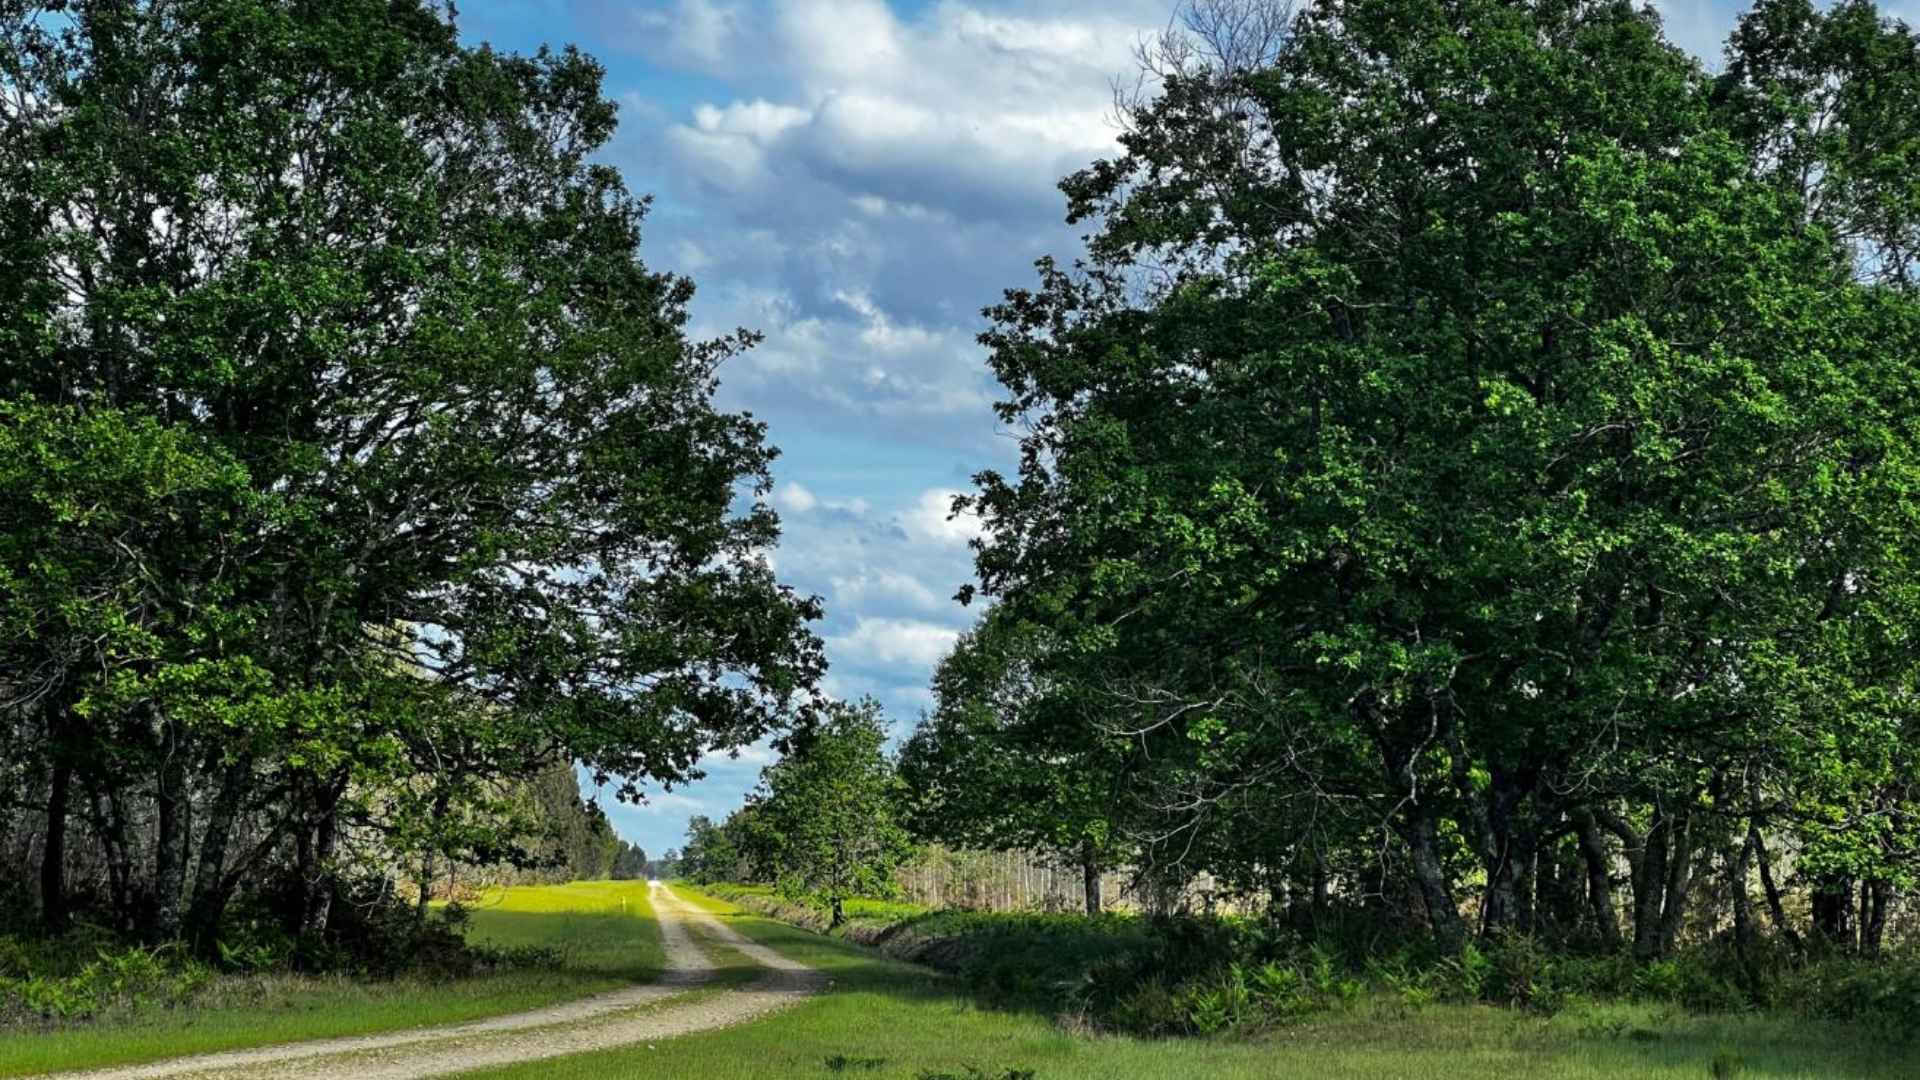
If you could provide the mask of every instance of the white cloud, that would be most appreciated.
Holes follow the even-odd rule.
[[[919,620],[860,617],[852,631],[841,636],[829,636],[826,640],[831,655],[845,658],[858,666],[908,665],[930,671],[952,647],[959,637],[958,630]]]
[[[671,2],[636,3],[631,0],[579,0],[579,7],[597,31],[613,45],[643,54],[662,64],[685,69],[719,71],[738,61],[738,49],[751,35],[757,22],[748,4],[717,2],[713,0],[675,0]]]
[[[883,568],[864,568],[858,573],[831,577],[832,594],[837,602],[851,610],[864,611],[879,609],[931,612],[942,610],[950,606],[950,602],[916,577],[898,570]]]
[[[816,508],[819,504],[818,498],[808,489],[797,482],[789,481],[779,485],[773,495],[773,502],[778,508],[793,513],[806,513]]]
[[[695,330],[708,335],[734,325],[754,326],[766,335],[762,344],[727,364],[723,388],[732,403],[836,433],[852,430],[892,435],[914,442],[942,441],[959,443],[978,453],[1004,451],[993,437],[995,384],[975,345],[972,327],[922,324],[894,318],[867,291],[841,290],[833,294],[830,313],[808,314],[791,294],[766,288],[718,290]],[[857,246],[849,255],[818,251],[810,261],[830,277],[834,267],[861,261]]]
[[[1172,0],[938,0],[912,7],[880,0],[569,0],[594,28],[581,43],[647,57],[651,70],[632,83],[612,159],[658,200],[645,228],[648,261],[697,277],[690,334],[710,338],[744,325],[764,333],[764,342],[721,368],[721,403],[767,421],[770,440],[784,450],[770,502],[781,511],[780,578],[827,601],[821,630],[831,668],[822,690],[837,697],[877,696],[900,727],[926,706],[931,671],[976,615],[949,599],[973,574],[967,541],[980,531],[976,518],[948,520],[950,497],[981,467],[1009,468],[1016,443],[1001,432],[990,405],[1001,395],[978,343],[982,307],[1032,280],[1035,258],[1077,252],[1076,230],[1064,224],[1059,178],[1115,150],[1110,85],[1132,69],[1131,46],[1166,23]],[[759,766],[710,755],[699,799],[646,813],[649,836],[665,834],[676,812],[725,815]],[[680,99],[658,93],[660,69],[698,72],[674,88]]]
[[[706,103],[694,109],[695,128],[706,133],[737,135],[762,143],[769,142],[787,130],[805,123],[812,117],[806,109],[772,103],[758,99],[750,102],[736,102],[720,108]]]
[[[910,538],[920,542],[954,546],[964,546],[982,533],[982,524],[978,516],[970,511],[957,515],[952,512],[953,499],[962,493],[952,488],[935,488],[923,492],[913,506],[900,515],[900,523]]]
[[[698,767],[704,770],[752,768],[756,770],[777,761],[779,755],[766,742],[762,741],[731,751],[710,751],[699,760]]]

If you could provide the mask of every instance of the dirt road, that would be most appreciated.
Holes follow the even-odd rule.
[[[822,974],[746,939],[656,882],[650,892],[666,950],[666,973],[656,982],[532,1011],[449,1026],[239,1050],[101,1070],[54,1074],[62,1080],[180,1080],[184,1078],[298,1077],[302,1080],[393,1080],[441,1075],[627,1045],[743,1023],[797,1002],[826,984]],[[740,953],[765,970],[756,980],[736,988],[713,989],[679,1002],[676,997],[698,991],[716,977],[717,967],[693,937],[693,930]]]

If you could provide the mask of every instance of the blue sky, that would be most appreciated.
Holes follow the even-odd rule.
[[[463,36],[514,51],[574,43],[608,67],[607,92],[621,103],[621,131],[606,155],[636,189],[657,197],[642,251],[649,265],[690,275],[699,285],[693,332],[705,336],[743,325],[766,333],[766,343],[723,370],[722,403],[764,418],[781,455],[773,498],[786,530],[773,562],[784,580],[825,598],[831,694],[878,697],[900,731],[920,715],[932,666],[973,617],[949,599],[970,576],[967,521],[947,521],[946,502],[979,468],[1011,466],[1016,442],[990,412],[996,389],[975,343],[982,308],[1008,287],[1031,283],[1031,263],[1042,254],[1072,255],[1078,235],[1063,224],[1056,179],[1112,150],[1111,81],[1130,72],[1132,45],[1170,20],[1171,0],[470,0],[460,5]],[[770,755],[752,750],[706,761],[707,779],[669,793],[652,786],[645,806],[606,805],[620,833],[654,853],[679,845],[691,813],[722,817],[739,803]],[[1713,57],[1739,5],[1698,0],[1662,0],[1671,37]]]

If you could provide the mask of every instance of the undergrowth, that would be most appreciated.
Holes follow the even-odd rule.
[[[0,1027],[58,1026],[157,1008],[178,1008],[200,1002],[223,977],[265,977],[295,973],[344,975],[378,979],[406,977],[443,981],[503,970],[560,968],[566,958],[558,947],[534,945],[505,948],[467,942],[467,910],[454,904],[421,921],[408,906],[347,905],[327,938],[300,938],[279,929],[277,922],[251,920],[243,910],[229,922],[207,956],[196,956],[180,941],[154,946],[130,943],[108,930],[84,924],[58,937],[0,936]]]
[[[1630,1001],[1712,1015],[1781,1008],[1813,1020],[1857,1023],[1887,1038],[1906,1041],[1920,1028],[1920,952],[1899,952],[1869,961],[1846,955],[1810,955],[1764,937],[1740,949],[1721,939],[1644,963],[1624,953],[1557,949],[1536,938],[1515,934],[1469,943],[1458,955],[1444,955],[1425,941],[1383,946],[1360,934],[1312,935],[1257,919],[1188,916],[1156,918],[1126,914],[996,913],[930,909],[882,901],[847,903],[848,923],[836,933],[960,977],[976,997],[993,1006],[1046,1010],[1073,1026],[1151,1036],[1201,1036],[1258,1031],[1368,1003],[1412,1013],[1440,1003],[1497,1005],[1548,1018],[1578,1006]],[[827,928],[823,914],[754,886],[720,885],[701,888],[744,908],[816,930]]]

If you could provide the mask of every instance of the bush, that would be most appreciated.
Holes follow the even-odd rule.
[[[47,1023],[90,1019],[107,1012],[158,1005],[171,1006],[190,1001],[210,982],[212,970],[171,948],[108,947],[95,944],[93,934],[84,932],[69,937],[31,942],[20,939],[0,939],[0,1024]],[[81,950],[92,948],[92,959],[82,962],[76,960]]]
[[[1816,962],[1789,978],[1784,992],[1803,1014],[1815,1019],[1856,1022],[1867,1026],[1884,1036],[1910,1041],[1920,1026],[1920,955],[1906,952],[1873,962],[1845,959],[1832,959]]]

